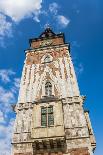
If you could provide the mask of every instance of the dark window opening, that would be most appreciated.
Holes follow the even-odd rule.
[[[47,108],[43,107],[41,109],[41,126],[47,126]]]
[[[47,96],[51,96],[52,94],[52,84],[49,82],[48,81],[45,85],[45,95]]]
[[[50,62],[50,57],[51,56],[47,55],[44,60],[45,64],[46,63]]]
[[[49,106],[51,107],[48,107],[48,126],[54,125],[54,121],[53,110],[53,106]]]

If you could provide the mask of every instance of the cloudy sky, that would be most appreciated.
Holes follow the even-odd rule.
[[[86,95],[87,97],[85,104],[85,109],[90,109],[90,115],[97,143],[97,148],[94,155],[102,155],[103,139],[103,75],[103,25],[103,0],[54,0],[56,1],[50,0],[0,0],[0,155],[10,155],[11,141],[11,133],[15,115],[12,111],[11,104],[16,103],[18,94],[19,85],[23,64],[25,57],[24,50],[30,47],[29,46],[28,39],[34,37],[38,37],[40,34],[48,24],[52,27],[53,31],[57,33],[61,32],[65,32],[66,42],[71,42],[71,53],[76,72],[78,78],[79,86],[81,91],[81,95]]]

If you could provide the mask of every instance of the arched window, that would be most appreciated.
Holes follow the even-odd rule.
[[[47,96],[51,96],[52,94],[52,84],[49,82],[48,81],[45,85],[45,95]]]
[[[45,63],[50,62],[50,57],[51,56],[47,55],[44,60]]]

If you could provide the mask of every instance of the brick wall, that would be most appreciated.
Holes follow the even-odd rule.
[[[64,44],[63,38],[53,38],[53,39],[48,39],[48,42],[49,40],[52,40],[52,45],[60,45],[60,44]],[[43,40],[42,41],[41,40],[38,40],[38,41],[32,41],[31,46],[32,48],[39,48],[41,46],[41,43],[43,42]],[[44,40],[45,41],[45,40]]]

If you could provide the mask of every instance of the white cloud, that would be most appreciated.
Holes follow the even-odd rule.
[[[10,103],[13,99],[14,101],[14,96],[12,92],[7,90],[0,86],[0,102],[3,103]]]
[[[18,89],[20,85],[20,78],[15,78],[14,81],[14,86]]]
[[[4,114],[5,117],[9,112],[11,112],[12,111],[11,104],[16,103],[17,96],[19,88],[20,80],[20,79],[16,77],[16,74],[13,70],[9,69],[1,69],[0,72],[0,76],[3,86],[1,84],[0,89],[0,108]],[[6,89],[5,87],[6,85]]]
[[[5,83],[7,83],[11,81],[11,79],[10,79],[12,75],[15,75],[15,72],[10,69],[1,69],[0,72],[0,79]]]
[[[4,124],[0,125],[0,146],[3,146],[1,147],[0,148],[0,155],[11,155],[11,151],[12,145],[11,147],[12,137],[13,127],[14,123],[14,119],[11,119],[8,124],[9,125],[2,125]]]
[[[49,3],[49,7],[46,13],[47,14],[42,14],[46,16],[46,23],[44,25],[45,28],[47,24],[48,25],[55,27],[55,25],[58,29],[62,29],[67,27],[70,22],[70,20],[66,17],[64,16],[66,15],[59,14],[60,10],[61,7],[59,6],[60,5],[55,2],[54,2],[50,4]]]
[[[4,116],[2,111],[0,109],[0,123],[3,123],[4,121]]]
[[[0,43],[1,47],[5,47],[5,45],[4,41],[5,37],[13,37],[13,28],[15,21],[16,23],[26,18],[30,18],[29,17],[36,21],[36,22],[40,22],[39,18],[39,14],[42,12],[40,11],[42,7],[42,0],[0,0]],[[8,17],[11,18],[11,21],[8,21]]]
[[[11,92],[15,94],[16,94],[20,86],[20,78],[14,78],[14,83],[13,81],[14,86],[11,88]]]
[[[49,7],[49,11],[54,14],[56,15],[58,13],[59,5],[56,3],[54,2],[50,4]]]
[[[0,109],[4,114],[5,118],[8,114],[8,113],[12,112],[11,104],[15,103],[16,101],[15,92],[12,92],[12,90],[8,90],[1,86],[0,87]]]
[[[3,85],[0,86],[0,145],[3,147],[0,147],[0,155],[10,155],[11,149],[11,141],[12,135],[13,123],[14,121],[11,114],[13,113],[11,112],[13,112],[11,107],[11,103],[16,103],[18,92],[19,87],[20,79],[16,77],[16,73],[13,70],[9,69],[5,70],[7,69],[1,69],[0,72],[0,77],[2,80]],[[5,80],[6,82],[6,87],[4,87],[5,85]],[[13,91],[14,90],[16,91]]]
[[[12,34],[12,24],[6,20],[6,16],[0,13],[0,36],[6,36],[4,35],[9,36],[13,35]]]
[[[50,25],[53,25],[49,23],[55,23],[59,25],[58,27],[60,28],[64,28],[69,24],[70,20],[67,19],[64,15],[60,15],[58,12],[60,8],[60,6],[55,2],[51,3],[48,8],[47,10],[42,9],[42,1],[44,0],[0,0],[0,45],[3,47],[5,47],[5,41],[4,43],[5,37],[13,37],[13,28],[15,27],[15,23],[18,23],[24,19],[29,18],[36,21],[36,22],[40,23],[42,19],[42,16],[44,16],[47,24],[47,20]],[[41,18],[40,20],[40,16],[41,14]],[[44,23],[43,25],[45,25]]]
[[[5,112],[7,112],[11,111],[11,104],[16,102],[16,97],[18,92],[20,81],[20,79],[16,77],[16,74],[13,70],[9,69],[1,69],[0,72],[0,76],[2,83],[4,86],[1,85],[0,88],[0,108],[2,107],[3,112],[5,109]],[[6,87],[6,88],[4,87],[5,85]]]
[[[14,120],[12,118],[7,126],[1,125],[0,128],[0,145],[3,147],[0,147],[0,155],[10,155],[11,153],[11,143],[12,133]]]
[[[10,17],[11,17],[12,20],[16,22],[18,22],[23,19],[29,17],[33,16],[37,16],[40,12],[40,10],[42,6],[41,3],[42,5],[42,0],[0,0],[0,12],[1,12],[6,15]]]
[[[2,83],[0,83],[4,85],[0,85],[0,108],[2,111],[2,112],[6,113],[11,112],[11,104],[16,102],[18,91],[19,87],[20,79],[16,77],[16,74],[13,70],[9,69],[5,70],[7,69],[1,69],[0,72],[0,78],[2,79]]]
[[[67,26],[70,22],[70,20],[66,18],[66,17],[62,15],[58,15],[57,17],[57,21],[60,27],[64,28],[67,27]]]
[[[38,24],[40,22],[40,18],[39,20],[38,16],[34,16],[33,20],[34,19]]]

